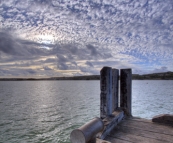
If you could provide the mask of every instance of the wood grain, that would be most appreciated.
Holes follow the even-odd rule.
[[[119,140],[125,143],[125,142],[127,143],[131,142],[136,143],[172,143],[173,141],[173,127],[164,125],[165,124],[154,123],[150,120],[137,118],[126,118],[113,129],[109,135],[104,139],[114,143],[116,143],[117,140]]]

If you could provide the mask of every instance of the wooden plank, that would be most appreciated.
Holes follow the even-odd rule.
[[[110,67],[103,67],[101,71],[100,72],[100,91],[101,89],[100,98],[100,118],[102,118],[102,119],[112,114],[113,110],[112,109],[112,68]]]
[[[158,133],[168,135],[172,135],[173,137],[173,127],[169,126],[166,126],[161,124],[150,122],[141,121],[133,120],[125,120],[121,122],[121,126],[135,127],[136,128],[142,129],[146,131]]]
[[[117,130],[116,131],[115,129],[113,134],[110,134],[110,136],[116,138],[128,141],[128,142],[139,143],[162,143],[164,142],[156,139],[153,139],[144,137],[131,134],[122,132]]]
[[[154,123],[158,125],[158,126],[162,126],[161,125],[173,127],[173,124],[171,123],[165,123],[161,122],[163,123],[157,122],[153,122],[153,121],[149,119],[146,119],[133,117],[132,118],[128,118],[128,120],[134,120],[138,122],[143,122]]]
[[[132,142],[124,140],[125,139],[120,139],[109,136],[108,136],[104,139],[112,143],[132,143]]]
[[[133,127],[123,126],[119,125],[113,130],[118,130],[118,131],[130,134],[133,134],[134,135],[143,137],[148,138],[159,140],[163,142],[169,142],[171,143],[173,140],[173,136],[169,135],[167,135],[159,133],[151,132],[143,130],[143,128],[136,128],[135,126]]]
[[[118,97],[119,99],[118,95],[119,83],[119,70],[117,69],[112,69],[112,97],[113,95],[112,100],[112,105],[113,111],[117,109],[118,107]]]
[[[113,143],[116,142],[117,139],[125,142],[129,142],[138,143],[138,142],[143,143],[141,142],[150,143],[160,143],[165,142],[172,143],[173,139],[173,129],[171,126],[167,126],[153,123],[149,120],[136,118],[130,118],[124,120],[119,124],[111,131],[110,135],[105,138],[105,140],[107,140]]]
[[[149,123],[153,122],[157,123],[161,124],[165,124],[166,123],[158,122],[160,121],[156,122],[158,121],[153,121],[155,117],[156,119],[157,117],[160,118],[161,117],[162,118],[163,116],[163,120],[169,120],[167,121],[171,123],[166,124],[167,125],[170,126],[168,125],[173,126],[173,115],[167,114],[162,114],[157,116],[156,116],[151,119],[146,119],[138,117],[128,117],[129,120],[133,120],[140,121],[151,122]]]
[[[145,122],[149,123],[153,122],[149,119],[142,118],[138,117],[129,117],[125,119],[130,120],[142,122]]]
[[[96,143],[111,143],[111,142],[104,140],[96,138]]]
[[[163,128],[167,130],[173,130],[173,126],[168,124],[169,125],[155,122],[151,122],[153,121],[151,120],[140,118],[128,118],[130,119],[126,119],[133,122],[141,122],[141,123],[153,125],[154,128],[156,126],[158,128]]]
[[[131,116],[132,100],[132,95],[131,97],[132,89],[132,70],[130,69],[121,69],[120,72],[120,108],[121,106],[124,110],[126,115]]]

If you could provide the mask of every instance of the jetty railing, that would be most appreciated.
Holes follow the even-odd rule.
[[[83,143],[96,142],[96,138],[100,139],[104,139],[112,130],[118,123],[122,121],[125,116],[131,116],[132,114],[132,95],[131,97],[132,91],[132,70],[130,69],[120,69],[120,76],[119,73],[119,69],[115,69],[110,67],[103,67],[100,72],[100,118],[96,118],[89,122],[83,126],[77,129],[73,130],[70,136],[70,141],[73,143]]]

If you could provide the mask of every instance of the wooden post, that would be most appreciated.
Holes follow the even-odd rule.
[[[131,95],[132,89],[131,90],[132,86],[132,70],[130,69],[121,69],[120,76],[120,107],[122,107],[124,109],[125,113],[127,116],[131,116],[132,115],[131,110],[132,106],[131,102],[132,104],[132,99]]]
[[[103,67],[101,71],[100,72],[100,91],[101,89],[100,98],[100,118],[102,118],[102,119],[112,114],[113,110],[112,109],[112,68],[110,67]]]
[[[118,98],[119,100],[118,94],[118,92],[119,88],[118,90],[119,86],[118,87],[119,83],[119,70],[117,69],[112,69],[112,105],[113,111],[118,108]]]

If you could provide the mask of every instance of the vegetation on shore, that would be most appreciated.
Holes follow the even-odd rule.
[[[0,81],[11,81],[15,80],[13,81],[29,80],[100,80],[100,75],[89,75],[87,76],[82,76],[66,77],[58,77],[42,78],[0,78]],[[137,74],[133,74],[132,77],[133,80],[173,80],[173,72],[166,72],[162,73],[158,73],[148,74],[141,75]]]
[[[132,76],[133,79],[142,80],[173,80],[173,72],[166,72],[162,73],[158,73],[146,74],[142,75],[134,74]]]

